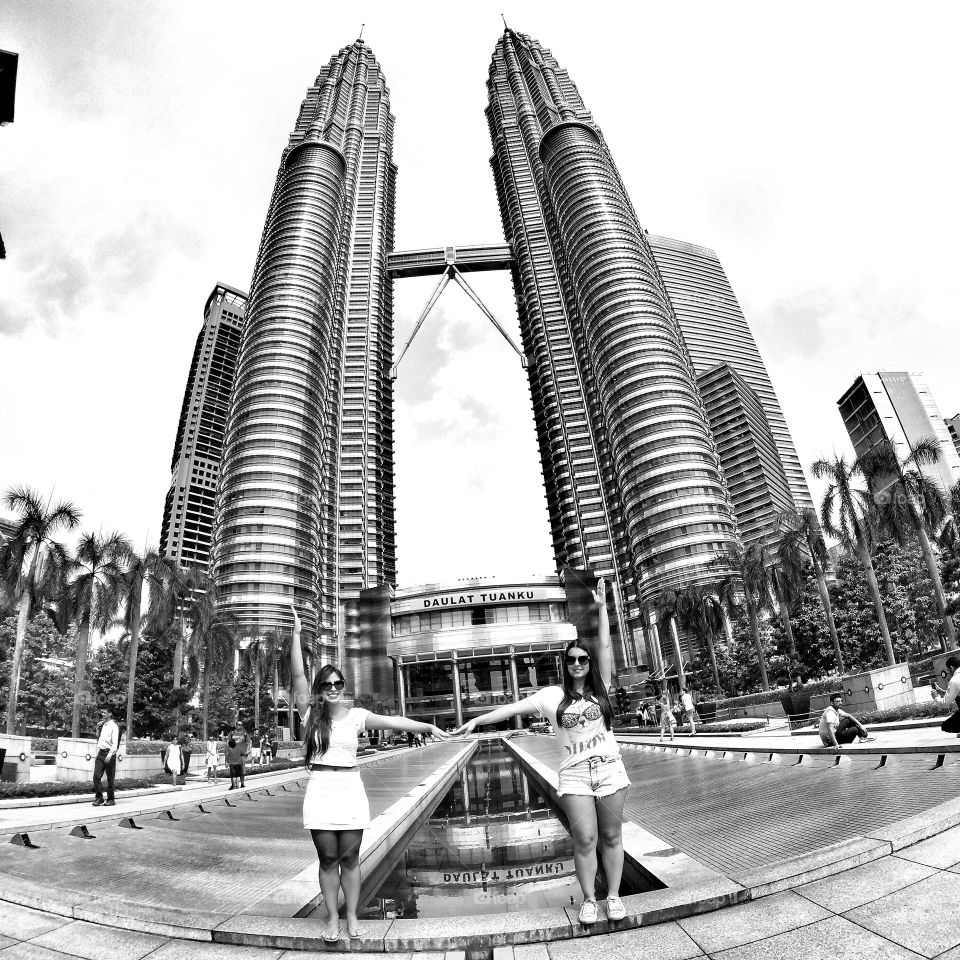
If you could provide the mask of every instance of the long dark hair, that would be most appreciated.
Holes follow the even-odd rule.
[[[557,729],[561,728],[560,718],[570,704],[581,699],[591,700],[600,707],[607,731],[612,729],[613,717],[613,710],[608,693],[599,674],[596,661],[592,647],[585,641],[575,640],[567,644],[561,659],[561,684],[563,691],[563,697],[557,709]],[[585,678],[583,696],[577,693],[567,667],[566,659],[569,651],[574,648],[583,650],[589,655],[589,670]]]
[[[346,682],[343,674],[335,665],[327,664],[320,669],[314,680],[310,705],[309,718],[304,735],[306,744],[305,763],[309,767],[315,754],[320,758],[326,753],[329,746],[331,730],[331,721],[329,704],[323,694],[321,685],[335,675],[339,679]],[[319,740],[319,752],[316,751]]]

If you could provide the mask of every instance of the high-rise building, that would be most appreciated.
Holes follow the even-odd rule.
[[[957,451],[960,456],[960,413],[959,413],[950,418],[945,418],[945,422],[949,434]]]
[[[220,470],[227,416],[247,306],[247,294],[223,284],[216,284],[205,304],[203,325],[197,337],[186,385],[171,463],[171,480],[164,504],[160,546],[161,554],[176,560],[182,565],[197,565],[205,569],[209,563],[216,488]]]
[[[760,399],[743,377],[727,362],[699,373],[697,382],[720,457],[721,464],[741,536],[745,544],[767,540],[777,528],[780,514],[795,507],[778,448]]]
[[[385,78],[370,49],[360,39],[333,56],[308,89],[281,160],[252,281],[245,336],[239,358],[218,496],[214,570],[224,606],[249,630],[290,629],[292,602],[298,604],[306,637],[315,637],[320,657],[335,657],[342,603],[366,588],[395,582],[392,423],[392,285],[385,271],[386,253],[392,248],[396,168],[392,161],[393,121]]]
[[[860,375],[838,401],[839,411],[857,456],[861,456],[884,440],[891,441],[904,457],[917,441],[924,438],[939,440],[940,457],[937,463],[920,469],[937,482],[945,493],[960,480],[960,457],[934,399],[921,374],[902,371],[881,371],[877,373]]]
[[[750,387],[760,401],[778,450],[778,455],[789,484],[794,506],[798,511],[813,506],[806,479],[785,419],[765,365],[742,310],[716,253],[706,247],[658,236],[650,236],[649,241],[695,369],[699,375],[721,363],[727,363]]]
[[[662,588],[716,578],[708,562],[738,541],[713,442],[696,386],[695,373],[650,244],[636,216],[607,145],[568,74],[538,41],[508,29],[497,43],[489,73],[487,115],[493,146],[492,164],[505,234],[514,254],[513,280],[530,382],[557,565],[592,569],[609,577],[614,590],[620,658],[629,658],[629,640],[637,640],[644,615]]]

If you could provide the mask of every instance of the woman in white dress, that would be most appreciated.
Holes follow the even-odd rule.
[[[598,841],[608,887],[606,914],[611,921],[625,918],[625,908],[618,894],[623,868],[622,812],[629,781],[612,728],[613,710],[608,694],[612,672],[612,656],[604,579],[600,579],[593,597],[600,617],[597,647],[573,640],[564,651],[561,685],[545,687],[523,700],[500,707],[463,725],[454,734],[471,733],[477,725],[501,722],[517,715],[538,714],[554,727],[554,735],[565,752],[558,769],[558,791],[573,839],[575,870],[584,897],[579,914],[579,921],[586,926],[599,920],[595,889]]]
[[[363,730],[382,729],[429,734],[441,740],[448,736],[436,726],[399,716],[380,716],[361,708],[350,707],[342,701],[346,678],[337,667],[327,664],[318,671],[311,690],[305,674],[300,644],[300,618],[292,607],[294,620],[294,632],[290,655],[295,701],[304,724],[305,762],[310,774],[303,805],[303,828],[310,830],[319,860],[319,882],[327,915],[323,940],[336,943],[341,935],[338,914],[339,893],[343,891],[345,919],[349,938],[362,936],[357,919],[361,882],[359,856],[363,831],[370,823],[369,806],[356,758],[358,736]]]

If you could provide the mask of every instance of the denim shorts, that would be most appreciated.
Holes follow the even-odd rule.
[[[559,777],[558,796],[572,795],[579,796],[591,796],[598,798],[609,796],[629,786],[630,782],[621,757],[592,757],[560,770]]]

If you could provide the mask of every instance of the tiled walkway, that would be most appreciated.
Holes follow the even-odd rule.
[[[682,960],[705,958],[712,960],[831,960],[958,960],[960,956],[960,831],[960,826],[895,855],[785,892],[712,913],[628,931],[526,946],[497,948],[495,960]],[[277,960],[297,960],[319,954],[173,940],[160,936],[107,928],[0,902],[0,960],[144,960]],[[391,953],[400,960],[464,960],[464,952]],[[351,953],[353,960],[384,960],[385,954]]]
[[[84,840],[70,835],[67,829],[47,830],[32,836],[39,848],[32,850],[6,843],[0,844],[0,882],[15,883],[18,878],[88,895],[91,900],[100,897],[124,897],[151,905],[218,912],[237,912],[267,894],[271,889],[315,862],[316,854],[301,821],[303,784],[292,783],[286,792],[274,788],[275,796],[255,795],[256,799],[237,798],[235,807],[226,807],[222,801],[208,804],[208,815],[195,808],[173,810],[179,820],[146,819],[137,822],[144,828],[134,831],[117,825],[124,815],[122,803],[118,802],[115,819],[89,826],[96,840]],[[460,743],[444,743],[365,764],[362,773],[373,817],[377,816],[464,746]]]
[[[788,756],[780,762],[679,756],[625,747],[622,754],[632,782],[624,808],[625,817],[697,860],[735,880],[748,870],[796,856],[898,821],[960,795],[960,754],[948,754],[943,766],[935,768],[936,757],[922,755],[893,757],[881,768],[878,757],[856,758],[835,766],[833,756],[806,757],[800,765]],[[522,748],[548,764],[556,764],[560,751],[552,737],[524,737]]]

